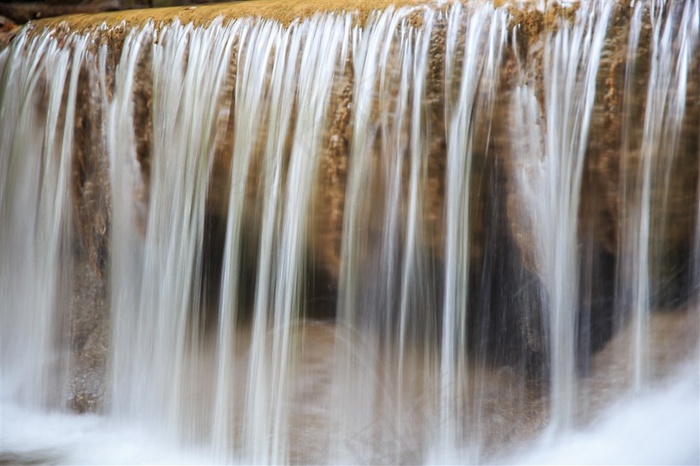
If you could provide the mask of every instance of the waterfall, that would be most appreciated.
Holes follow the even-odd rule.
[[[626,2],[449,2],[389,7],[362,13],[352,10],[321,12],[287,22],[261,18],[217,16],[204,23],[146,21],[71,30],[70,20],[48,29],[29,25],[0,54],[0,304],[2,432],[0,462],[58,462],[377,463],[645,461],[636,451],[587,450],[587,428],[627,445],[646,440],[617,434],[627,419],[663,419],[665,407],[675,415],[673,453],[650,441],[648,457],[660,462],[696,463],[700,457],[700,371],[700,2],[650,0]],[[87,451],[59,431],[92,432],[89,440],[106,446]],[[106,448],[117,437],[134,448]],[[141,437],[150,444],[129,456]],[[653,431],[652,420],[638,426]]]
[[[70,267],[70,226],[69,191],[71,149],[79,69],[85,53],[87,38],[75,38],[71,51],[63,50],[45,34],[32,40],[22,36],[17,50],[3,54],[2,121],[2,204],[0,215],[4,226],[15,225],[11,228],[3,227],[0,249],[2,253],[2,368],[3,390],[13,390],[10,395],[33,405],[53,405],[60,399],[60,390],[51,387],[58,382],[60,388],[61,366],[65,364],[65,355],[61,343],[68,305],[66,295],[66,277],[62,276]],[[52,79],[48,81],[46,73],[51,73]],[[22,58],[22,48],[28,56]],[[19,99],[11,98],[15,92]]]

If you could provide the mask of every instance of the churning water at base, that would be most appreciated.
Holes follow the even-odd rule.
[[[621,401],[600,413],[585,429],[577,430],[556,437],[537,440],[506,455],[497,456],[479,461],[485,464],[697,464],[700,459],[696,441],[700,434],[696,414],[700,406],[698,400],[697,365],[682,368],[692,373],[674,379],[663,387],[640,395],[633,399]],[[210,453],[203,448],[185,448],[180,444],[155,433],[131,424],[121,424],[105,416],[36,412],[3,402],[2,408],[3,460],[9,464],[24,463],[96,464],[208,464],[212,462]],[[470,462],[469,453],[459,450],[440,450],[427,457],[425,462],[436,464],[452,464]]]
[[[0,54],[0,295],[2,361],[0,462],[121,463],[597,463],[697,463],[700,459],[700,308],[699,85],[699,3],[651,1],[647,2],[588,2],[553,15],[477,1],[391,9],[372,13],[362,25],[354,13],[323,13],[285,25],[263,19],[216,20],[206,28],[183,24],[103,27],[84,33],[26,31]]]

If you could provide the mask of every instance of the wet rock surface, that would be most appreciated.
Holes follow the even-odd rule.
[[[97,274],[87,260],[76,263],[73,281],[72,316],[70,322],[70,339],[71,357],[69,361],[69,375],[66,405],[70,410],[79,413],[104,411],[106,404],[105,398],[108,358],[110,343],[109,310],[109,302],[105,280]]]

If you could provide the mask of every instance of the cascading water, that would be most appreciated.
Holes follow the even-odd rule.
[[[102,26],[77,34],[64,25],[41,32],[28,28],[0,53],[0,307],[2,319],[2,413],[1,463],[70,462],[378,463],[644,461],[697,463],[700,459],[699,375],[700,139],[700,2],[651,1],[529,5],[470,2],[387,8],[362,18],[353,12],[323,13],[284,24],[263,18],[217,19],[204,26],[182,23]],[[667,412],[675,415],[669,449],[651,441],[649,450],[606,450],[605,435],[618,445],[636,445]],[[627,419],[650,416],[645,429],[620,435]],[[621,396],[631,396],[631,404],[593,421]],[[68,410],[98,412],[96,416],[64,413]]]

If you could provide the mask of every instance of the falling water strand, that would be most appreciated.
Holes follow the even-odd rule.
[[[372,219],[369,187],[373,184],[373,148],[376,131],[371,125],[374,120],[373,97],[381,70],[379,62],[372,57],[382,56],[382,49],[387,47],[386,39],[394,36],[394,32],[407,9],[402,9],[396,12],[391,8],[380,14],[375,12],[368,20],[365,30],[355,30],[353,34],[354,107],[349,171],[345,197],[338,310],[339,333],[336,339],[336,367],[334,373],[333,405],[335,410],[337,435],[331,448],[334,453],[333,461],[352,461],[361,449],[343,440],[360,438],[360,443],[369,435],[372,424],[373,398],[378,390],[373,358],[377,358],[376,343],[369,335],[364,339],[362,329],[367,327],[369,316],[363,311],[370,309],[364,298],[370,293],[359,293],[359,282],[369,274],[363,267],[369,254],[367,237],[371,226],[365,223]],[[364,457],[358,460],[372,461]],[[364,356],[359,358],[358,351]]]
[[[497,87],[501,56],[506,37],[506,16],[502,10],[495,10],[488,4],[478,6],[467,14],[457,2],[449,13],[447,36],[445,74],[445,121],[447,144],[447,165],[445,211],[445,275],[440,376],[440,441],[445,449],[457,447],[464,435],[463,428],[466,383],[467,325],[468,280],[470,256],[469,247],[469,215],[471,188],[470,183],[475,134],[484,124],[487,134]],[[454,60],[459,56],[458,47],[463,39],[462,70],[457,70]]]
[[[132,99],[135,69],[138,62],[142,43],[150,29],[145,27],[139,34],[133,30],[125,40],[119,67],[116,72],[114,97],[109,109],[107,140],[110,158],[110,177],[113,199],[119,199],[112,205],[112,217],[111,240],[113,253],[111,263],[111,310],[115,317],[112,323],[112,332],[116,347],[122,345],[126,348],[137,348],[139,326],[137,320],[143,273],[143,248],[141,238],[134,229],[134,224],[137,220],[142,222],[145,209],[143,194],[144,187],[135,153],[135,142]],[[129,409],[132,388],[142,394],[144,387],[138,387],[131,364],[133,360],[128,352],[112,351],[112,395],[115,413],[119,414],[119,409]],[[123,413],[126,417],[131,413]]]
[[[47,34],[32,39],[25,46],[26,36],[20,39],[19,47],[3,58],[2,80],[0,91],[3,102],[0,117],[3,177],[0,189],[0,219],[2,227],[0,238],[0,290],[2,297],[2,389],[30,406],[59,407],[63,378],[54,378],[64,370],[66,345],[61,332],[64,326],[61,316],[66,310],[61,298],[68,287],[65,278],[70,270],[70,262],[66,257],[69,251],[71,222],[69,204],[73,127],[79,74],[88,41],[86,36],[76,36],[62,47]],[[19,66],[13,66],[24,45],[26,55]],[[10,95],[18,95],[20,99],[9,99]],[[28,152],[37,156],[27,158]]]
[[[423,103],[426,98],[426,76],[428,65],[430,41],[435,19],[433,11],[427,10],[424,17],[423,29],[417,32],[414,44],[408,45],[417,51],[413,61],[405,60],[404,67],[412,66],[402,73],[407,76],[402,85],[410,85],[412,92],[410,107],[410,137],[409,141],[410,165],[409,185],[408,189],[406,238],[404,244],[400,297],[399,301],[398,360],[396,367],[397,391],[396,409],[398,414],[397,423],[400,438],[407,437],[412,420],[402,415],[406,407],[402,397],[404,392],[416,385],[420,387],[427,385],[404,368],[404,357],[411,343],[424,344],[428,346],[433,343],[433,330],[427,318],[423,328],[419,330],[419,314],[430,315],[435,312],[429,296],[428,289],[430,283],[427,259],[421,252],[424,244],[422,232],[424,231],[422,206],[427,173],[428,138],[431,133],[429,123],[422,113]],[[432,359],[430,353],[426,350],[428,362]],[[394,457],[399,459],[401,451],[397,451]],[[397,441],[397,449],[404,447]],[[404,389],[404,378],[409,387]]]
[[[353,116],[354,136],[346,200],[339,312],[342,331],[336,341],[337,370],[334,383],[339,414],[339,438],[350,437],[354,443],[335,446],[337,461],[402,461],[398,458],[420,459],[419,449],[407,446],[408,437],[423,442],[430,433],[422,428],[410,427],[415,414],[409,412],[413,397],[429,387],[430,379],[404,364],[413,345],[434,341],[435,328],[426,317],[435,312],[429,296],[428,258],[421,253],[423,222],[421,205],[424,201],[429,125],[423,114],[429,48],[436,14],[430,10],[403,8],[374,15],[355,46],[355,112]],[[419,12],[422,16],[422,29],[416,31],[409,25],[408,16]],[[357,404],[340,401],[350,397],[361,403],[360,396],[371,397],[360,411]],[[427,366],[434,356],[426,351]],[[382,425],[374,421],[379,411]],[[370,58],[374,56],[380,57],[378,63]],[[406,171],[410,180],[405,187]]]
[[[575,341],[578,271],[577,242],[578,218],[583,168],[595,93],[596,78],[609,18],[615,6],[611,1],[581,5],[573,24],[562,23],[559,31],[551,34],[545,44],[544,71],[546,130],[545,143],[545,177],[539,202],[544,202],[539,249],[543,259],[544,275],[543,279],[549,295],[549,330],[551,366],[551,431],[570,428],[572,424],[575,395]]]
[[[272,456],[268,441],[272,428],[271,399],[269,389],[271,383],[269,365],[270,355],[268,338],[274,322],[271,318],[271,307],[274,303],[273,292],[277,278],[276,273],[275,241],[279,234],[279,205],[283,187],[283,171],[285,152],[285,143],[291,127],[291,110],[294,105],[294,94],[285,91],[293,87],[298,77],[298,58],[302,36],[294,25],[286,33],[276,32],[272,73],[269,95],[268,124],[269,132],[265,147],[263,179],[260,183],[263,207],[261,239],[257,277],[249,367],[249,378],[246,390],[246,432],[247,457],[261,461]]]
[[[168,327],[163,322],[171,326],[158,348],[157,359],[165,361],[173,357],[168,378],[175,376],[178,383],[187,384],[189,376],[185,371],[187,361],[195,360],[199,345],[196,319],[191,318],[202,314],[200,292],[205,201],[208,187],[210,169],[217,142],[215,138],[220,100],[227,74],[236,25],[222,26],[218,20],[207,28],[181,27],[176,23],[173,28],[164,30],[159,38],[165,46],[153,48],[153,72],[154,88],[164,90],[163,94],[156,92],[153,107],[153,142],[154,160],[151,171],[151,189],[150,202],[157,202],[161,207],[150,211],[159,211],[158,217],[149,217],[146,236],[146,248],[152,240],[152,251],[159,255],[158,249],[163,247],[162,231],[171,236],[167,241],[168,262],[158,264],[158,276],[164,277],[165,286],[148,306],[160,308],[161,331]],[[193,424],[196,412],[184,392],[171,398],[170,410],[176,414],[182,410],[181,419],[173,420],[186,427],[188,422]],[[146,256],[146,263],[158,263],[160,258]],[[194,440],[196,432],[187,432],[183,437]],[[182,295],[171,295],[172,290],[178,290]],[[172,137],[173,133],[179,135],[181,140]],[[182,161],[172,164],[173,159]]]
[[[113,159],[113,172],[123,180],[114,186],[121,186],[126,199],[134,198],[128,191],[140,187],[142,176],[150,176],[150,190],[145,218],[134,211],[122,212],[126,238],[114,244],[135,247],[136,251],[124,251],[125,262],[112,267],[137,267],[135,274],[114,273],[112,314],[115,327],[113,350],[115,361],[136,348],[141,357],[115,364],[114,411],[149,422],[160,422],[164,431],[181,432],[181,437],[191,442],[195,433],[187,430],[193,415],[187,402],[186,381],[187,362],[195,358],[198,347],[196,335],[187,332],[190,315],[199,315],[201,302],[198,285],[201,279],[204,203],[208,181],[209,164],[215,145],[213,138],[218,98],[227,69],[227,58],[230,53],[232,34],[215,23],[206,29],[176,24],[161,31],[158,44],[151,44],[154,30],[150,25],[138,32],[134,31],[125,45],[123,79],[116,84],[117,94],[124,92],[124,98],[113,101],[112,141],[128,141],[133,132],[133,109],[128,108],[132,93],[141,91],[131,87],[131,83],[148,84],[137,80],[139,69],[147,69],[145,80],[151,80],[155,88],[152,112],[153,138],[150,173],[144,175],[137,156],[136,145],[114,144],[122,149],[120,158]],[[133,293],[137,290],[133,296],[125,298],[120,293]],[[124,308],[118,305],[127,303],[135,306]],[[122,111],[119,107],[125,103],[128,107]],[[139,205],[139,201],[132,203],[132,209]]]
[[[638,48],[642,29],[643,15],[646,6],[641,2],[636,5],[630,21],[630,28],[627,47],[628,47],[627,60],[625,74],[625,85],[622,117],[623,121],[622,148],[624,152],[621,162],[623,172],[627,172],[631,169],[628,165],[631,159],[632,145],[629,128],[634,127],[632,107],[636,93],[633,87],[637,64]],[[635,276],[641,274],[644,269],[640,269],[635,259],[640,257],[635,250],[635,245],[639,236],[638,232],[639,222],[628,221],[622,223],[621,230],[620,254],[631,259],[620,262],[618,275],[622,284],[636,283]],[[623,315],[620,310],[631,308],[639,310],[640,306],[631,304],[633,299],[639,301],[640,297],[638,293],[633,293],[623,289],[620,300],[618,314]],[[627,183],[622,183],[620,187],[623,210],[629,201],[633,207],[639,204],[634,202],[634,193],[627,189]],[[635,324],[641,323],[641,319],[636,319]],[[628,214],[623,214],[623,218],[627,218]],[[623,325],[624,321],[617,324]]]
[[[315,182],[319,159],[328,122],[326,118],[337,63],[345,64],[346,59],[349,22],[347,17],[330,15],[314,17],[306,26],[310,27],[300,52],[299,77],[299,95],[304,97],[297,99],[297,112],[286,183],[287,191],[281,211],[280,225],[281,237],[278,243],[277,266],[274,292],[272,340],[270,367],[271,380],[267,387],[256,387],[257,392],[269,390],[268,414],[271,428],[268,434],[268,452],[261,458],[276,463],[288,460],[287,408],[290,389],[289,379],[293,372],[291,355],[295,354],[296,346],[294,327],[301,315],[300,309],[303,289],[304,248],[311,196]]]
[[[226,452],[230,451],[230,418],[235,409],[230,405],[238,394],[234,380],[236,367],[234,350],[237,336],[235,329],[238,313],[241,242],[243,207],[246,197],[249,167],[255,146],[255,138],[260,120],[253,118],[235,118],[233,149],[231,168],[231,181],[223,262],[221,294],[218,313],[216,401],[214,405],[214,444],[218,457],[227,460]],[[239,32],[236,62],[236,79],[234,97],[236,106],[252,115],[256,114],[264,117],[265,113],[262,107],[265,101],[262,97],[265,67],[260,65],[266,62],[274,40],[279,40],[274,33],[274,25],[269,23],[253,24],[243,23]],[[247,49],[241,46],[247,44]]]
[[[652,41],[650,49],[651,68],[646,96],[646,104],[640,153],[641,163],[638,169],[636,189],[639,193],[635,218],[637,235],[633,233],[633,255],[632,302],[634,334],[633,352],[634,388],[638,391],[643,388],[650,364],[645,359],[646,346],[649,340],[647,323],[652,305],[651,286],[654,281],[652,275],[661,273],[650,268],[654,265],[655,249],[659,247],[659,239],[664,237],[663,225],[652,221],[652,207],[653,203],[652,192],[658,185],[663,183],[663,192],[668,192],[669,171],[674,163],[673,156],[676,151],[685,112],[688,67],[697,39],[698,3],[688,2],[682,10],[670,6],[667,12],[663,7],[652,12]],[[675,18],[679,14],[683,15],[679,21]],[[681,32],[677,32],[678,22]]]

